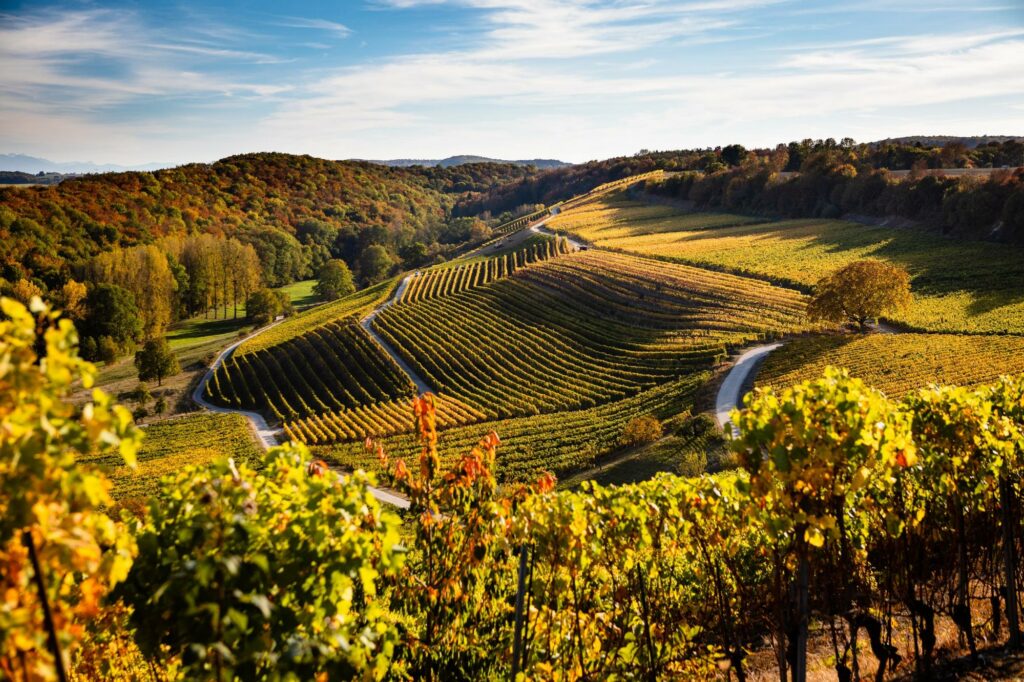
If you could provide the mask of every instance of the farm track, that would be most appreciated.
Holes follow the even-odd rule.
[[[748,380],[757,369],[768,354],[782,346],[782,342],[777,342],[753,347],[746,350],[736,359],[722,383],[716,396],[715,416],[717,423],[724,431],[728,424],[733,435],[738,435],[738,428],[730,421],[730,412],[741,403]]]
[[[193,401],[208,411],[223,413],[235,413],[243,415],[249,422],[261,446],[267,450],[280,444],[279,437],[284,430],[271,428],[264,416],[258,412],[222,407],[208,402],[204,397],[207,385],[220,365],[244,342],[276,326],[278,321],[257,330],[223,349],[208,369],[192,394]],[[410,506],[409,500],[389,490],[369,486],[369,490],[378,501],[404,509]],[[396,297],[402,291],[396,290]],[[341,473],[339,469],[333,469]]]
[[[419,276],[418,272],[406,276],[395,290],[390,299],[376,308],[360,321],[361,325],[386,354],[390,356],[395,362],[409,377],[415,385],[418,393],[435,392],[412,368],[375,330],[372,323],[380,312],[401,299],[410,282],[414,277]]]

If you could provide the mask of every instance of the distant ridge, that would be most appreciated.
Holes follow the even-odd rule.
[[[31,174],[44,173],[74,174],[89,173],[99,173],[133,171],[148,171],[171,167],[177,165],[173,163],[153,163],[131,166],[74,161],[70,162],[56,162],[43,158],[19,154],[0,154],[0,171],[18,171]]]
[[[440,159],[408,159],[374,160],[370,162],[393,167],[406,167],[418,165],[423,166],[436,166],[449,167],[474,163],[492,163],[511,164],[521,166],[534,166],[538,168],[557,168],[572,165],[566,162],[554,159],[507,160],[471,155],[458,155]]]
[[[959,142],[969,149],[972,149],[985,144],[995,142],[1001,143],[1012,140],[1024,141],[1024,136],[1008,135],[955,136],[941,135],[915,135],[909,136],[890,138],[869,143],[878,146],[886,144],[908,144],[912,145],[919,142],[924,147],[940,147],[951,142]]]

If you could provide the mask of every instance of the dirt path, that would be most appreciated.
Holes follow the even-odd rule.
[[[208,369],[191,395],[194,402],[209,411],[223,413],[237,413],[246,417],[255,432],[262,447],[267,450],[280,444],[279,437],[284,431],[270,427],[263,415],[256,412],[223,407],[208,402],[204,396],[207,384],[221,364],[231,356],[238,346],[247,340],[276,326],[280,322],[276,322],[259,329],[222,350]],[[369,486],[370,493],[379,501],[404,509],[410,506],[409,501],[394,492]]]
[[[380,312],[400,299],[413,278],[420,276],[420,271],[406,276],[399,285],[390,299],[376,308],[360,321],[361,325],[386,354],[390,356],[396,363],[409,377],[415,385],[418,393],[435,392],[381,336],[374,329],[372,323]]]
[[[715,410],[716,421],[724,431],[728,424],[733,434],[738,434],[738,428],[730,422],[729,413],[740,404],[749,378],[769,353],[782,346],[781,341],[776,343],[760,345],[746,350],[738,357],[724,379],[717,394]]]

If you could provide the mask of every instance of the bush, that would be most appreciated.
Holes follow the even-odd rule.
[[[101,336],[96,342],[95,360],[110,364],[116,360],[120,354],[120,350],[112,337],[108,336]]]
[[[268,455],[264,469],[259,473],[226,459],[203,467],[191,467],[164,480],[159,495],[149,502],[147,520],[136,524],[139,552],[135,565],[116,595],[134,608],[131,619],[141,651],[149,657],[179,656],[187,679],[337,679],[380,679],[387,668],[397,635],[378,599],[378,583],[397,572],[405,556],[398,550],[398,516],[382,509],[366,487],[371,481],[362,473],[339,477],[320,462],[310,462],[305,449],[275,448]]]
[[[660,422],[652,416],[642,416],[631,419],[624,427],[620,442],[624,446],[631,447],[645,444],[653,442],[661,438],[662,434],[662,427]]]

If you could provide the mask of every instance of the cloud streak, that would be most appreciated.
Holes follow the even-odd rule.
[[[976,120],[977,129],[947,132],[997,132],[993,126],[1014,124],[1024,99],[1024,24],[956,21],[957,30],[871,23],[872,14],[856,17],[860,31],[799,30],[791,18],[804,10],[782,0],[375,0],[372,19],[386,27],[414,11],[419,18],[444,9],[445,24],[415,26],[416,51],[399,39],[384,55],[378,47],[388,31],[318,18],[257,16],[248,26],[204,22],[184,31],[145,22],[142,15],[98,9],[0,16],[0,143],[5,149],[131,163],[166,157],[184,161],[264,148],[337,158],[428,157],[464,152],[513,157],[560,156],[574,161],[637,150],[736,142],[761,144],[814,135],[905,134],[918,120],[930,130]],[[315,31],[329,57],[312,57],[280,46],[310,47],[282,28]],[[376,49],[372,58],[359,58],[350,36],[356,31]],[[906,0],[898,6],[912,12],[928,5]],[[831,9],[863,13],[846,4]],[[438,36],[434,47],[423,36]]]

